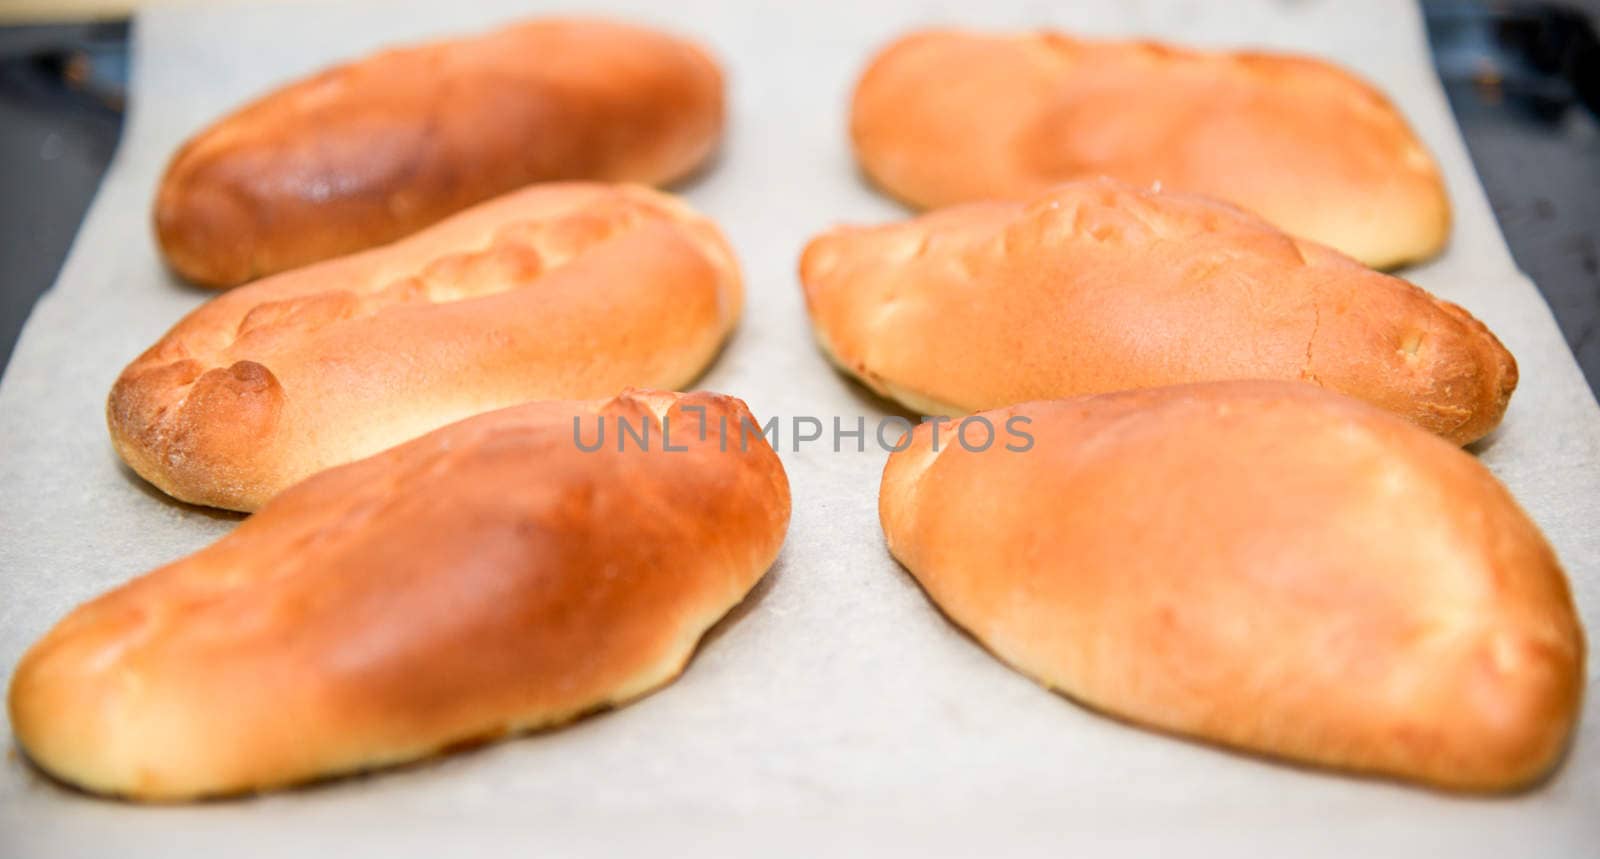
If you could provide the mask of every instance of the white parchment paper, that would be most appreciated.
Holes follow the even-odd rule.
[[[1518,357],[1523,377],[1502,430],[1476,449],[1548,533],[1567,566],[1588,630],[1600,631],[1600,413],[1537,290],[1513,268],[1430,66],[1420,18],[1410,4],[1386,0],[1039,2],[901,0],[776,6],[725,0],[631,0],[605,9],[697,37],[717,52],[730,75],[731,123],[720,162],[682,192],[725,227],[745,265],[749,302],[739,333],[701,386],[745,397],[758,415],[784,417],[783,455],[793,486],[794,518],[782,558],[753,596],[711,635],[681,681],[635,705],[561,729],[393,771],[252,799],[153,809],[91,798],[49,782],[12,751],[0,761],[0,855],[561,855],[612,852],[684,854],[948,853],[1094,855],[1366,855],[1595,856],[1600,834],[1600,705],[1590,706],[1566,764],[1547,784],[1514,798],[1468,798],[1295,768],[1139,730],[1089,712],[1009,671],[945,621],[884,551],[874,509],[883,453],[812,444],[794,453],[786,428],[792,415],[880,419],[884,406],[831,371],[812,343],[794,271],[803,241],[828,224],[902,216],[856,177],[845,134],[848,91],[870,52],[906,27],[937,22],[1008,28],[1052,24],[1092,34],[1161,36],[1204,45],[1289,47],[1331,57],[1357,69],[1396,99],[1445,166],[1458,220],[1449,253],[1408,276],[1484,319]],[[119,369],[208,294],[173,281],[158,263],[148,225],[149,204],[162,166],[182,139],[243,99],[333,61],[401,40],[469,32],[522,15],[571,9],[554,2],[368,3],[157,9],[136,20],[132,112],[120,150],[56,286],[37,306],[0,388],[0,673],[6,680],[23,650],[75,604],[218,538],[236,519],[170,502],[118,465],[104,430],[103,399]]]

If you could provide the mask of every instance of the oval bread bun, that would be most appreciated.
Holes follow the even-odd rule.
[[[1222,198],[1258,214],[1289,233],[1326,244],[1370,265],[1385,268],[1431,257],[1444,246],[1450,230],[1451,210],[1439,168],[1394,106],[1376,89],[1340,67],[1312,58],[1255,52],[1205,53],[1155,43],[1081,40],[1053,32],[1001,35],[927,30],[895,41],[872,61],[855,91],[850,127],[856,155],[866,173],[890,194],[923,208],[984,199],[1027,197],[1062,181],[1101,176]]]
[[[32,760],[55,777],[94,792],[145,800],[177,800],[258,790],[414,760],[461,744],[559,724],[591,711],[628,702],[670,681],[682,670],[703,633],[746,595],[774,561],[787,527],[791,502],[783,466],[757,429],[742,401],[720,395],[629,392],[611,401],[533,403],[476,416],[370,458],[322,473],[286,491],[220,541],[79,607],[27,652],[12,678],[8,707],[17,739]],[[650,437],[648,451],[631,439],[617,448],[620,421]],[[671,450],[663,446],[664,423],[671,422]],[[606,443],[594,446],[603,421]]]
[[[836,228],[811,241],[799,270],[817,337],[834,362],[875,390],[926,414],[963,414],[1024,401],[1202,381],[1261,378],[1305,381],[1367,400],[1462,445],[1482,437],[1498,425],[1517,382],[1517,364],[1490,331],[1463,309],[1321,246],[1291,237],[1245,211],[1203,197],[1141,189],[1105,179],[1066,183],[1024,202],[985,202],[954,206],[908,221],[881,226]]]
[[[1024,404],[982,413],[1006,442],[970,451],[947,423],[937,450],[931,423],[916,429],[907,447],[891,456],[883,476],[879,511],[889,547],[947,616],[1017,670],[1082,703],[1141,725],[1290,760],[1468,790],[1502,790],[1527,785],[1554,766],[1576,721],[1583,684],[1584,639],[1562,570],[1545,539],[1503,487],[1474,458],[1427,432],[1357,401],[1292,382],[1234,382],[1193,385]]]
[[[175,154],[162,179],[154,205],[154,226],[161,250],[170,267],[192,282],[221,288],[391,242],[479,202],[533,183],[578,180],[669,184],[696,169],[714,152],[723,127],[723,78],[717,63],[695,44],[653,30],[600,20],[548,19],[523,22],[479,36],[394,49],[325,71],[274,91],[196,134]]]
[[[472,414],[536,399],[581,399],[612,396],[628,385],[684,388],[709,365],[739,318],[743,288],[731,250],[715,225],[675,199],[639,186],[576,183],[534,186],[483,204],[392,245],[278,275],[223,294],[194,311],[123,371],[109,395],[107,413],[112,440],[127,465],[159,488],[182,501],[248,511],[315,471],[360,458]]]

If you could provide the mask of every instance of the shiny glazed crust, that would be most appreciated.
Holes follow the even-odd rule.
[[[107,411],[112,439],[124,460],[148,481],[182,501],[249,511],[291,484],[321,469],[348,462],[470,415],[528,400],[609,397],[629,385],[680,389],[710,364],[741,312],[741,282],[731,251],[716,226],[671,197],[637,186],[572,183],[534,186],[475,207],[392,245],[282,274],[227,292],[192,312],[123,372],[110,393]]]
[[[773,562],[784,537],[790,506],[785,471],[758,431],[738,435],[740,420],[755,423],[740,400],[713,394],[629,392],[609,402],[535,402],[470,418],[370,458],[322,473],[288,490],[211,547],[145,575],[75,610],[25,655],[12,678],[8,707],[18,741],[33,761],[60,779],[92,791],[143,800],[174,800],[258,790],[421,758],[460,744],[560,724],[592,710],[627,702],[668,682],[681,671],[703,633],[746,595]],[[615,441],[620,420],[651,434],[648,453],[632,441],[619,453]],[[607,444],[587,453],[575,443],[575,419],[587,446],[605,420]],[[662,419],[672,422],[672,451],[662,448]]]
[[[1255,52],[1207,53],[1153,43],[1080,40],[1054,32],[999,35],[931,30],[906,36],[884,49],[869,65],[855,92],[851,129],[857,158],[869,176],[891,194],[923,208],[981,199],[1026,197],[1061,181],[1099,176],[1212,196],[1251,210],[1292,234],[1326,244],[1372,266],[1389,267],[1433,256],[1444,246],[1450,229],[1451,211],[1439,169],[1400,114],[1380,92],[1343,69],[1318,59]]]
[[[1234,381],[1022,404],[984,414],[997,429],[1011,421],[1034,439],[1030,450],[1014,453],[998,443],[977,454],[957,444],[948,425],[936,452],[928,424],[917,429],[907,450],[892,455],[883,476],[879,511],[890,549],[947,615],[1015,669],[1085,704],[1142,725],[1304,763],[1397,777],[1452,789],[1501,790],[1530,784],[1557,762],[1578,715],[1586,647],[1564,575],[1544,538],[1503,487],[1475,459],[1426,432],[1354,400],[1295,383]]]
[[[838,227],[811,241],[799,270],[817,336],[836,363],[871,387],[925,413],[961,414],[1031,400],[1200,381],[1257,378],[1303,380],[1369,401],[1461,444],[1480,438],[1498,425],[1517,382],[1516,362],[1486,327],[1462,309],[1314,243],[1293,238],[1246,212],[1203,197],[1142,189],[1108,180],[1087,180],[1058,186],[1025,202],[984,202],[948,207],[909,221],[874,227]]]
[[[719,66],[696,45],[655,31],[606,21],[553,19],[526,22],[481,36],[391,50],[292,83],[222,119],[187,142],[170,163],[155,200],[154,223],[163,256],[179,274],[199,284],[227,286],[394,241],[471,205],[535,182],[583,180],[661,184],[683,177],[704,162],[715,149],[723,124],[723,82]]]

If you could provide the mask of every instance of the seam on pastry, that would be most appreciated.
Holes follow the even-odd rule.
[[[599,245],[632,231],[647,220],[640,215],[655,208],[615,192],[592,199],[550,218],[521,220],[503,224],[479,247],[434,258],[418,269],[401,273],[383,273],[356,288],[321,292],[255,306],[241,318],[234,341],[217,351],[226,352],[248,333],[279,326],[287,317],[317,301],[336,300],[347,294],[354,303],[346,304],[336,316],[321,320],[292,320],[296,330],[312,330],[338,322],[375,316],[393,307],[424,303],[438,305],[498,294],[531,286]],[[486,273],[487,287],[463,290],[462,285],[473,278],[462,276],[462,269],[490,267],[515,254],[523,254],[525,270]],[[552,234],[596,214],[601,220],[596,234],[578,237],[565,247],[553,246]],[[285,303],[284,315],[249,326],[251,317],[263,308],[270,308]]]
[[[1314,347],[1315,340],[1320,329],[1321,314],[1319,301],[1313,299],[1312,306],[1314,314],[1313,327],[1306,344],[1304,362],[1299,375],[1301,379],[1321,386],[1320,380],[1312,370]]]
[[[192,360],[200,367],[190,380],[163,386],[167,416],[179,415],[196,383],[207,371],[236,364],[228,353],[245,337],[289,325],[302,334],[342,322],[371,318],[397,307],[450,304],[532,287],[544,278],[598,247],[659,219],[681,225],[694,234],[692,241],[703,254],[719,257],[725,255],[699,231],[691,213],[668,207],[623,188],[596,195],[549,217],[519,220],[499,226],[479,248],[431,259],[419,269],[407,272],[382,272],[351,288],[329,290],[255,305],[242,314],[230,341],[198,348],[193,335],[172,340],[172,360],[147,362],[126,375],[134,377]],[[451,274],[451,269],[474,265],[486,267],[491,287],[439,299],[435,297],[471,278]],[[560,236],[562,229],[588,230],[588,234]],[[496,265],[507,266],[506,270],[494,271]]]

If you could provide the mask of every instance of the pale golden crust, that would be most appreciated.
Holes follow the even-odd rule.
[[[694,379],[713,358],[740,315],[743,289],[732,253],[715,225],[668,196],[640,187],[573,183],[535,186],[477,206],[398,243],[259,281],[219,296],[190,314],[122,373],[108,399],[108,423],[118,452],[135,471],[172,496],[194,503],[247,511],[315,471],[365,456],[460,418],[531,399],[602,398],[631,385],[680,389]]]
[[[755,424],[741,401],[720,395],[628,392],[610,402],[538,402],[473,417],[373,457],[320,474],[287,491],[220,541],[78,608],[26,654],[13,676],[8,702],[14,731],[30,758],[57,777],[93,791],[163,801],[260,789],[414,759],[462,742],[557,724],[594,709],[635,698],[677,676],[703,632],[746,594],[775,559],[790,516],[788,486],[780,461],[756,431],[740,435],[741,419]],[[652,427],[650,450],[615,448],[620,420]],[[587,453],[574,440],[576,418],[586,446],[595,443],[598,421],[606,421],[606,445]],[[662,446],[661,421],[671,421],[671,451]]]
[[[1296,235],[1329,245],[1372,266],[1387,267],[1430,257],[1442,248],[1450,231],[1450,208],[1439,169],[1404,120],[1382,94],[1343,69],[1314,59],[1249,52],[1205,54],[1147,42],[1095,42],[1047,32],[1007,36],[931,30],[904,37],[886,48],[869,66],[855,91],[851,130],[857,157],[868,175],[892,194],[917,206],[933,207],[979,199],[1025,197],[1060,181],[1104,175],[1137,184],[1161,186],[1230,200]]]
[[[207,285],[227,286],[396,240],[471,205],[531,183],[577,179],[662,184],[684,176],[701,164],[715,148],[724,120],[721,70],[702,50],[687,42],[649,30],[601,20],[534,20],[477,37],[387,51],[279,89],[202,131],[176,154],[162,181],[153,210],[157,235],[166,261],[185,278]]]
[[[1030,403],[984,413],[997,428],[1018,416],[1034,442],[1028,451],[967,451],[946,434],[935,453],[928,424],[885,467],[879,509],[890,548],[950,618],[1018,670],[1082,702],[1141,724],[1267,754],[1458,789],[1504,790],[1534,781],[1558,759],[1579,711],[1585,644],[1563,574],[1548,544],[1502,486],[1474,458],[1405,423],[1353,400],[1288,382],[1228,382]]]
[[[1030,400],[1180,383],[1247,378],[1298,379],[1359,397],[1462,444],[1481,437],[1498,425],[1517,382],[1516,363],[1484,325],[1461,309],[1319,245],[1293,238],[1246,212],[1201,197],[1140,189],[1107,180],[1066,183],[1025,202],[966,203],[886,227],[838,227],[808,244],[799,270],[818,337],[837,363],[876,390],[925,412],[959,414]]]

